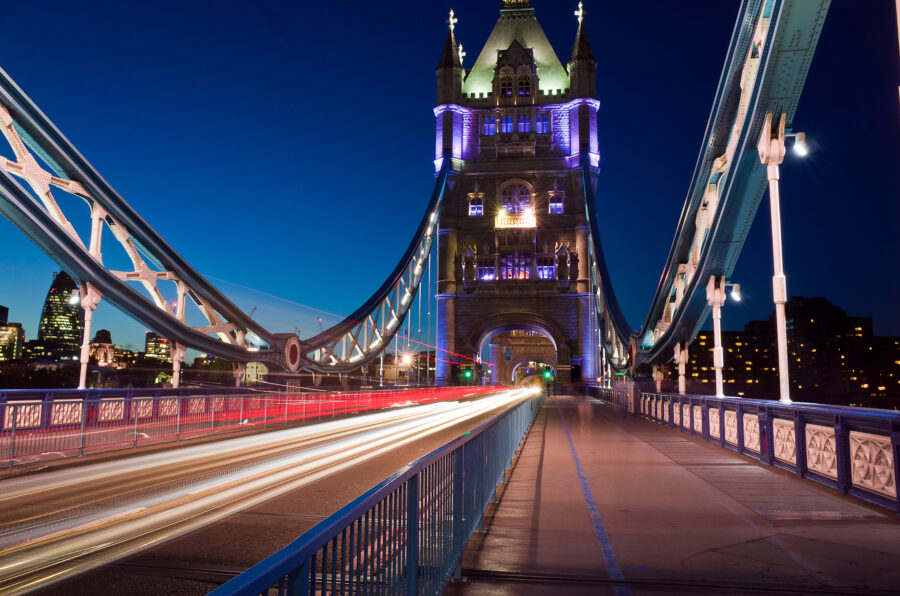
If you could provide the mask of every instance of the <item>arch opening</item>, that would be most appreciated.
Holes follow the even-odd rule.
[[[545,370],[549,370],[552,377],[555,377],[559,360],[557,340],[551,331],[538,324],[530,323],[508,323],[493,326],[485,330],[478,339],[477,352],[483,363],[490,363],[485,369],[486,382],[497,385],[520,386],[527,382],[536,381],[537,376],[543,378]]]

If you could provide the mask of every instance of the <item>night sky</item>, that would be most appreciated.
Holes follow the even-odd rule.
[[[3,3],[0,65],[140,214],[195,267],[272,331],[317,332],[313,307],[347,315],[380,285],[408,244],[430,196],[433,181],[435,70],[446,35],[447,12],[452,6],[459,19],[455,33],[467,53],[463,65],[471,67],[498,16],[499,1],[291,3],[247,2],[25,2]],[[900,335],[900,246],[898,85],[900,72],[893,0],[834,0],[797,113],[794,129],[806,131],[813,152],[805,160],[789,155],[781,171],[787,285],[790,295],[825,296],[854,316],[873,316],[877,335]],[[622,2],[587,0],[586,26],[599,64],[600,228],[614,287],[632,328],[640,327],[662,271],[695,164],[740,2]],[[0,301],[33,338],[55,264],[0,217]],[[761,207],[733,277],[742,284],[745,300],[724,310],[725,328],[736,329],[771,312],[771,252],[767,199]],[[534,1],[537,16],[563,63],[567,62],[576,31],[575,2]],[[98,310],[93,328],[110,328],[114,342],[142,350],[144,327],[106,305]],[[86,228],[89,213],[74,200],[68,213],[77,227]],[[108,231],[103,241],[110,253],[117,248]],[[12,156],[4,141],[0,155]]]

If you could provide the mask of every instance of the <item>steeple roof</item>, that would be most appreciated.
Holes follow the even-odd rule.
[[[438,68],[453,67],[462,67],[452,28],[450,29],[443,49]]]
[[[533,49],[540,90],[566,90],[570,84],[568,76],[534,15],[534,10],[527,0],[504,0],[504,7],[501,11],[500,17],[463,84],[463,93],[491,93],[494,71],[499,51],[508,49],[514,41],[518,41],[523,47]]]
[[[574,46],[571,55],[570,61],[573,61],[581,59],[596,62],[582,21],[579,25]]]

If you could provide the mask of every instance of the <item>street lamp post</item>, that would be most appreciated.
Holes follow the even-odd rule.
[[[721,318],[721,309],[726,299],[726,288],[731,285],[733,299],[740,301],[740,284],[726,282],[724,276],[710,276],[706,290],[708,303],[712,309],[714,328],[713,364],[715,373],[716,389],[716,397],[724,397],[723,380],[724,353],[722,345]]]
[[[786,114],[782,113],[775,131],[772,127],[773,115],[769,112],[766,117],[757,147],[761,162],[766,165],[769,188],[774,270],[773,279],[773,293],[775,306],[780,388],[780,401],[787,404],[791,403],[789,381],[785,310],[785,304],[787,300],[786,279],[783,266],[779,186],[779,166],[785,157],[785,136],[796,136],[795,151],[800,155],[806,155],[805,133],[797,133],[785,134]]]

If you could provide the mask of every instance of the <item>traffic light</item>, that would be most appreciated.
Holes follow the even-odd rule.
[[[543,375],[544,379],[549,380],[553,377],[553,373],[551,369],[545,369],[543,373]]]
[[[465,368],[463,374],[464,378],[469,379],[471,379],[473,375],[471,368]]]

